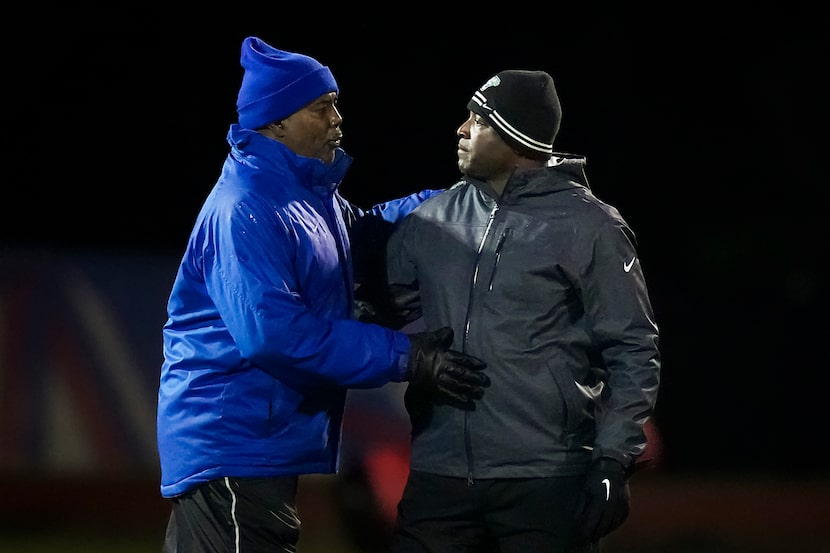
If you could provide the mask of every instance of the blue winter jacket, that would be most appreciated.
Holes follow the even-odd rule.
[[[163,358],[158,399],[157,433],[161,470],[161,492],[164,497],[174,497],[202,483],[222,476],[259,477],[337,472],[341,426],[347,388],[371,388],[403,379],[410,342],[406,335],[381,326],[352,321],[354,280],[348,225],[369,216],[393,224],[437,191],[426,191],[377,206],[365,212],[350,205],[338,194],[338,187],[352,160],[340,149],[330,164],[295,154],[282,144],[234,124],[227,134],[231,149],[219,178],[198,215],[174,281],[168,304],[168,319],[163,329]]]

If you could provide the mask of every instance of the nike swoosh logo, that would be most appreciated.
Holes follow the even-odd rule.
[[[606,501],[608,501],[610,497],[610,482],[608,478],[602,480],[602,484],[604,484],[606,488]]]
[[[626,273],[630,271],[633,265],[636,258],[636,256],[632,258],[630,262],[626,263],[624,263],[624,270]]]

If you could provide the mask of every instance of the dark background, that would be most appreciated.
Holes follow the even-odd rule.
[[[440,12],[376,11],[362,15],[344,7],[298,6],[300,16],[258,12],[253,5],[243,14],[192,13],[182,17],[147,7],[88,16],[69,10],[8,19],[1,46],[5,108],[2,112],[2,247],[13,250],[45,249],[180,253],[199,206],[215,180],[227,150],[225,135],[235,116],[236,93],[242,73],[238,62],[241,39],[253,33],[279,48],[304,52],[330,66],[340,85],[345,150],[356,159],[340,190],[353,201],[364,206],[424,188],[449,186],[457,177],[454,130],[466,117],[466,103],[473,91],[495,72],[509,68],[545,69],[554,76],[565,113],[556,149],[586,155],[594,193],[618,207],[638,235],[641,258],[662,334],[663,380],[656,419],[663,434],[666,466],[677,471],[769,472],[800,475],[824,474],[827,412],[825,205],[829,196],[818,137],[825,134],[827,60],[826,17],[791,4],[775,8],[666,5],[665,11],[636,12],[624,7],[548,9],[509,4],[489,13],[481,5],[453,21]]]

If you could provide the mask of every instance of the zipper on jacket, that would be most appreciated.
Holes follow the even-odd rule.
[[[468,307],[465,320],[464,333],[462,347],[466,345],[470,324],[470,320],[471,308],[473,301],[475,287],[478,279],[478,275],[480,268],[480,260],[484,245],[490,232],[496,215],[499,209],[496,204],[489,214],[488,222],[480,242],[477,250],[476,261],[471,282],[470,295],[468,299]]]
[[[470,293],[464,328],[464,332],[462,344],[462,351],[466,351],[466,343],[470,327],[470,318],[475,289],[479,274],[481,254],[491,230],[494,220],[499,208],[497,203],[491,211],[489,215],[488,222],[478,247],[475,266],[472,278]],[[464,418],[464,431],[465,449],[467,457],[467,485],[472,486],[475,484],[474,479],[474,463],[470,432],[469,428],[470,422],[470,413],[465,411]],[[503,238],[501,238],[499,245],[503,242]]]
[[[490,278],[488,285],[488,291],[493,291],[493,284],[497,268],[500,260],[501,252],[507,237],[509,230],[506,229],[500,237],[495,249],[495,257],[492,268]]]
[[[354,288],[353,275],[351,271],[352,264],[348,254],[349,247],[346,246],[349,242],[348,231],[346,227],[346,219],[342,212],[337,207],[333,194],[321,199],[325,209],[326,222],[335,241],[338,253],[343,281],[346,292],[347,306],[347,313],[353,313],[354,293]]]

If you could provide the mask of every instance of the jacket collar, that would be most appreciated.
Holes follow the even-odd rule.
[[[569,190],[582,187],[590,188],[585,170],[586,160],[584,156],[565,154],[555,154],[546,166],[541,168],[528,170],[516,170],[511,176],[505,188],[503,198],[516,197]]]
[[[281,142],[268,138],[255,131],[244,128],[237,124],[232,124],[228,132],[227,139],[233,154],[240,162],[273,170],[284,171],[286,167],[297,177],[301,184],[317,192],[331,193],[336,190],[342,181],[353,160],[341,147],[336,150],[334,160],[328,164],[320,160],[296,154]]]
[[[585,170],[586,160],[584,156],[558,153],[554,155],[546,166],[537,169],[521,170],[514,170],[507,183],[501,198],[490,185],[483,181],[468,176],[464,179],[477,188],[483,193],[500,202],[511,199],[531,195],[535,195],[572,189],[580,187],[590,188]]]

